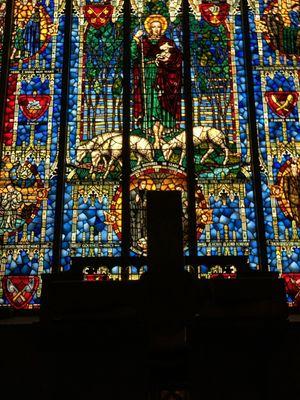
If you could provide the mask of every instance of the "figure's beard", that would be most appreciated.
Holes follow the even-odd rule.
[[[159,39],[161,36],[160,32],[159,34],[153,34],[149,37],[152,39]]]

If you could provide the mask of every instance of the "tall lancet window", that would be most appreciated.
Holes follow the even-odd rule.
[[[209,206],[210,213],[209,218],[198,241],[198,255],[248,255],[250,264],[254,267],[258,265],[255,216],[253,196],[253,177],[251,171],[251,157],[249,141],[249,130],[245,80],[246,76],[241,13],[238,2],[201,3],[193,2],[190,13],[190,28],[191,66],[193,109],[193,129],[195,152],[194,158],[195,166],[195,180]],[[198,207],[197,216],[203,220],[203,217]]]
[[[67,171],[64,210],[63,267],[68,268],[71,256],[121,256],[121,227],[118,223],[118,216],[122,214],[121,202],[116,200],[116,193],[121,187],[121,169],[123,110],[122,100],[123,90],[123,19],[122,10],[107,2],[83,1],[74,6],[71,44],[69,110],[67,154]]]
[[[1,303],[10,305],[17,309],[31,307],[38,303],[40,292],[40,274],[51,271],[52,246],[54,238],[54,217],[56,193],[58,189],[56,185],[57,145],[59,132],[61,88],[61,73],[63,58],[63,49],[64,9],[63,2],[51,0],[18,0],[14,2],[11,47],[9,54],[3,55],[3,59],[9,56],[9,69],[4,121],[2,128],[2,147],[0,191],[1,199],[0,235],[1,245]],[[4,7],[2,3],[1,13]]]

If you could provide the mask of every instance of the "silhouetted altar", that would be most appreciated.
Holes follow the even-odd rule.
[[[283,282],[274,275],[245,269],[246,258],[217,258],[183,257],[183,239],[181,219],[181,200],[179,192],[149,192],[147,200],[148,242],[148,258],[114,259],[105,258],[89,259],[74,259],[72,270],[68,273],[48,276],[44,281],[42,297],[41,320],[45,326],[59,335],[68,336],[72,343],[79,343],[84,336],[89,342],[114,343],[122,349],[144,349],[148,355],[143,356],[146,361],[150,358],[149,354],[158,354],[154,363],[148,370],[150,385],[166,386],[181,383],[184,392],[189,386],[186,367],[186,358],[192,349],[197,353],[204,343],[212,344],[219,340],[228,344],[254,346],[256,351],[270,344],[269,336],[274,328],[283,328],[287,317],[287,309]],[[84,281],[82,271],[87,266],[108,265],[110,264],[147,265],[148,269],[138,281]],[[196,265],[204,261],[216,264],[234,264],[237,268],[237,279],[197,279],[183,268],[185,264]],[[175,370],[181,371],[178,376]]]

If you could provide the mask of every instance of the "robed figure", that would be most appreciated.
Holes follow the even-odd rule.
[[[134,117],[138,125],[142,127],[143,131],[154,136],[154,148],[160,148],[162,136],[167,133],[174,131],[179,125],[181,117],[181,96],[182,74],[182,53],[176,46],[174,41],[163,35],[167,28],[167,20],[162,15],[150,15],[145,21],[144,25],[147,32],[146,36],[141,29],[136,33],[132,44],[132,56],[134,63],[133,73],[134,75]]]
[[[298,226],[300,226],[300,166],[299,161],[293,160],[290,165],[290,170],[288,174],[284,176],[283,181],[283,193],[289,204],[289,205],[293,219],[296,221]]]
[[[131,219],[131,231],[132,243],[135,248],[139,247],[138,244],[141,239],[146,239],[147,235],[147,230],[146,211],[147,207],[146,200],[146,196],[147,180],[143,179],[138,182],[136,187],[130,191],[130,197]]]
[[[300,34],[299,11],[300,6],[298,1],[290,7],[291,9],[288,14],[289,22],[283,18],[282,11],[279,7],[278,3],[274,3],[267,13],[265,13],[265,20],[268,31],[269,36],[272,44],[279,52],[286,54],[296,55],[300,55]]]
[[[37,4],[34,9],[34,11],[30,19],[24,29],[24,36],[26,49],[28,53],[28,56],[32,56],[37,53],[40,49],[41,48],[40,33],[41,28],[40,23],[40,6]]]

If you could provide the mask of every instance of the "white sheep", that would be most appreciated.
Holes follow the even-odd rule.
[[[103,177],[105,179],[110,171],[111,167],[116,160],[122,165],[122,160],[121,162],[123,140],[122,135],[118,135],[120,136],[113,137],[107,140],[99,149],[100,151],[96,158],[100,160],[102,158],[108,157],[109,161],[105,163],[106,171]],[[130,135],[130,148],[132,153],[136,156],[137,160],[137,165],[140,165],[143,158],[150,162],[153,161],[154,154],[152,146],[148,140],[139,136],[135,135]],[[92,154],[92,160],[93,158],[93,152]]]
[[[199,126],[193,128],[193,142],[195,146],[206,143],[208,144],[208,149],[206,153],[202,157],[200,162],[203,163],[214,150],[216,146],[220,146],[225,154],[225,158],[223,162],[223,166],[227,164],[229,154],[229,150],[226,144],[225,137],[224,133],[220,130],[212,127],[207,127]],[[162,149],[165,160],[169,162],[174,149],[177,148],[181,149],[181,156],[179,161],[179,165],[182,165],[184,158],[186,154],[186,133],[187,132],[183,131],[175,137],[168,142],[166,142],[162,145]]]
[[[89,140],[85,142],[80,144],[77,149],[76,157],[77,163],[80,163],[86,155],[90,154],[94,150],[96,150],[100,146],[107,140],[112,137],[117,136],[122,134],[119,132],[110,132],[108,133],[100,134]]]
[[[86,143],[86,147],[81,147],[81,151],[85,150],[85,154],[82,156],[81,152],[79,157],[77,151],[77,161],[80,162],[86,154],[91,153],[92,164],[90,172],[93,172],[98,166],[101,159],[104,163],[105,173],[103,177],[105,179],[110,171],[114,162],[118,161],[121,166],[122,164],[121,158],[122,154],[123,139],[122,134],[112,134],[104,141],[95,141],[97,137]],[[149,141],[146,139],[136,135],[130,135],[130,149],[137,159],[137,165],[140,165],[143,158],[150,162],[153,161],[153,148]]]

